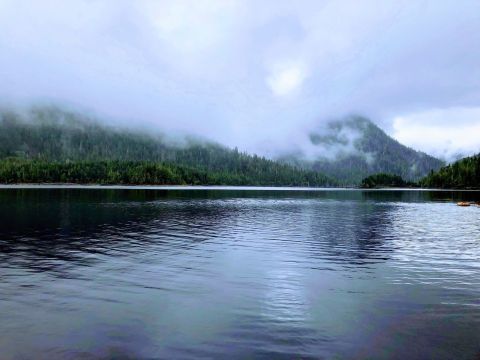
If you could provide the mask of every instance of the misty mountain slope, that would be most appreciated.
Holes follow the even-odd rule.
[[[214,143],[191,138],[173,140],[159,134],[155,135],[108,126],[75,113],[52,107],[38,107],[20,112],[6,111],[0,112],[0,167],[3,166],[4,182],[21,182],[27,179],[37,182],[42,182],[40,174],[48,172],[49,181],[60,181],[64,179],[71,181],[86,179],[93,181],[96,171],[99,175],[98,182],[108,183],[121,176],[127,184],[130,179],[155,179],[155,183],[161,184],[166,178],[160,179],[162,173],[173,172],[178,175],[168,177],[169,184],[175,179],[180,179],[182,183],[229,185],[274,185],[317,186],[334,185],[334,181],[315,171],[298,168],[224,147]],[[137,174],[124,176],[117,162],[122,162],[134,172],[142,172],[149,167],[157,175],[145,178]],[[79,175],[74,178],[64,172],[72,172],[72,166],[64,166],[71,163],[76,163],[75,172]],[[137,167],[133,162],[142,162]],[[118,173],[110,176],[109,171]],[[161,168],[155,168],[159,164],[163,164]],[[27,177],[19,175],[27,172]]]
[[[100,160],[144,160],[161,161],[168,160],[172,155],[171,146],[167,146],[161,136],[148,136],[144,133],[127,131],[104,125],[87,117],[54,107],[35,107],[22,112],[4,111],[0,114],[0,157],[7,157],[11,156],[30,159],[37,158],[53,161]]]
[[[442,161],[422,152],[416,151],[401,144],[390,137],[371,121],[363,117],[353,116],[345,119],[329,122],[324,128],[309,134],[309,144],[305,149],[283,156],[281,160],[291,164],[303,166],[336,178],[343,184],[359,184],[363,178],[376,173],[388,173],[398,175],[407,180],[417,180],[426,175],[432,170],[436,170],[445,164]]]

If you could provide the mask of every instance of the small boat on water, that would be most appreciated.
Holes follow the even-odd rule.
[[[467,207],[471,205],[471,203],[469,202],[458,202],[457,204],[458,206]]]

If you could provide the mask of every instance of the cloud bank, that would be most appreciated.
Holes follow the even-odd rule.
[[[431,154],[440,158],[453,160],[461,157],[467,154],[471,154],[479,151],[480,117],[480,108],[450,108],[448,109],[435,109],[398,117],[394,118],[393,123],[393,136],[403,143],[415,148],[427,148]]]
[[[330,118],[355,113],[371,117],[388,132],[408,145],[449,158],[458,153],[480,152],[480,141],[470,136],[480,125],[480,3],[476,1],[327,1],[179,0],[166,1],[86,0],[57,1],[0,0],[0,99],[4,102],[50,101],[70,104],[92,109],[99,114],[166,130],[187,131],[230,145],[268,155],[276,150],[308,141],[307,130]]]

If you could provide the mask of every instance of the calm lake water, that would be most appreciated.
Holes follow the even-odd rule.
[[[0,359],[199,359],[203,358],[254,359],[330,358],[341,359],[480,359],[480,207],[456,207],[456,200],[480,200],[478,192],[383,191],[321,190],[317,191],[225,190],[194,190],[34,188],[0,188]]]

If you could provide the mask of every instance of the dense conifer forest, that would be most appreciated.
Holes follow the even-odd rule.
[[[380,174],[375,174],[368,177],[362,180],[360,187],[363,188],[370,188],[393,187],[400,188],[405,187],[418,187],[418,185],[412,182],[406,181],[400,176],[398,175],[382,173],[378,173]]]
[[[480,189],[480,153],[474,156],[465,158],[446,166],[435,172],[432,171],[428,176],[421,180],[421,184],[423,187],[434,188],[468,189]]]
[[[154,135],[106,126],[72,112],[68,112],[52,107],[33,108],[24,113],[3,111],[0,116],[0,183],[36,183],[53,182],[118,184],[177,184],[234,185],[295,186],[333,186],[335,182],[320,173],[303,169],[224,147],[220,145],[191,138],[173,141],[159,134]]]
[[[236,172],[227,170],[211,171],[196,167],[182,166],[169,163],[143,161],[113,160],[83,161],[67,162],[7,158],[0,161],[0,183],[58,183],[99,184],[172,185],[223,185],[256,186],[330,186],[334,183],[318,173],[299,170],[289,167],[275,166],[265,169],[247,168],[243,171]]]
[[[214,143],[195,138],[171,139],[160,133],[156,134],[105,125],[82,115],[54,107],[38,107],[18,112],[4,110],[0,112],[0,183],[61,183],[136,184],[169,185],[177,184],[208,185],[293,186],[330,186],[359,184],[364,188],[387,187],[411,187],[416,185],[410,180],[431,168],[438,168],[441,161],[419,152],[406,148],[390,139],[378,128],[365,119],[356,118],[347,123],[332,123],[332,127],[337,130],[346,125],[364,131],[364,135],[354,141],[359,150],[358,155],[349,155],[334,162],[324,162],[320,160],[310,165],[290,159],[280,162],[249,154]],[[463,159],[436,171],[431,170],[418,184],[423,187],[444,188],[480,188],[480,155]],[[377,164],[371,164],[363,157],[366,151],[373,153],[375,146],[377,150]],[[330,134],[328,139],[317,136],[311,139],[318,143],[343,141]],[[367,174],[383,168],[393,170],[364,177],[361,182],[357,180],[360,174]]]

